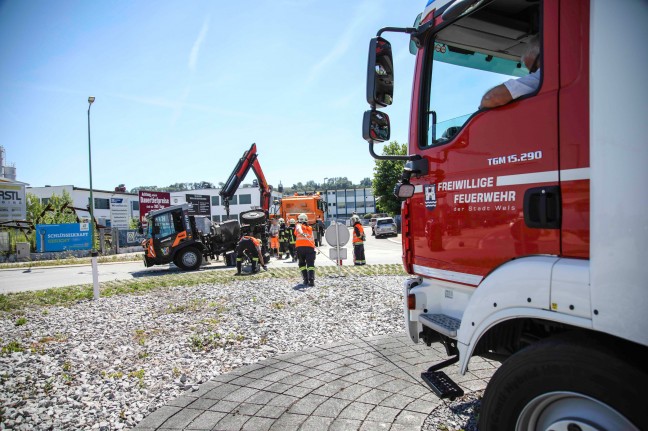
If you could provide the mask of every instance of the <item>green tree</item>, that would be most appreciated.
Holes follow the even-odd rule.
[[[376,204],[378,211],[388,213],[393,215],[400,214],[401,207],[401,203],[393,194],[394,187],[401,177],[405,161],[395,160],[376,160],[374,168],[374,176],[372,186],[374,195],[376,199]],[[407,155],[407,145],[393,141],[383,147],[382,155]]]
[[[367,177],[360,181],[359,186],[362,188],[368,187],[372,187],[372,180],[369,178]]]
[[[72,210],[63,208],[66,203],[68,207],[72,207],[73,203],[71,197],[64,189],[61,197],[55,194],[48,198],[48,204],[44,205],[38,197],[30,193],[27,193],[27,220],[35,223],[46,224],[77,223],[76,216]],[[49,209],[43,213],[46,208]]]

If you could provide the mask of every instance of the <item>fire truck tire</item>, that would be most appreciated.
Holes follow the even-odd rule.
[[[518,352],[505,361],[491,378],[483,397],[480,411],[479,426],[480,431],[508,430],[565,429],[602,429],[635,430],[648,429],[648,410],[645,405],[645,393],[648,386],[648,375],[642,370],[638,356],[645,357],[645,353],[631,354],[624,347],[610,348],[616,343],[608,337],[585,335],[581,333],[545,339]]]
[[[186,247],[179,252],[175,259],[175,263],[180,269],[185,270],[197,270],[200,266],[202,262],[202,255],[199,250],[194,247]]]
[[[251,210],[253,211],[248,211],[240,214],[241,222],[253,226],[265,223],[266,221],[266,217],[264,212],[259,210]]]

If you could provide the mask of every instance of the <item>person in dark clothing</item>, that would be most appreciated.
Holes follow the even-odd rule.
[[[246,255],[251,261],[251,273],[253,274],[257,272],[257,263],[259,263],[263,269],[267,271],[267,267],[264,262],[263,256],[261,252],[261,243],[258,239],[251,236],[243,236],[239,241],[236,248],[236,259],[237,275],[241,275],[242,263]]]
[[[320,246],[322,245],[325,232],[325,226],[322,220],[318,217],[316,223],[313,230],[317,230],[318,234],[318,238],[319,244],[316,246]]]
[[[296,221],[292,217],[289,221],[289,225],[286,230],[286,234],[288,239],[289,252],[292,259],[292,263],[297,261],[295,242],[296,244],[296,237],[295,233]]]
[[[279,240],[280,246],[279,251],[279,255],[278,259],[288,258],[289,254],[288,239],[286,229],[287,231],[287,227],[283,218],[279,218]]]

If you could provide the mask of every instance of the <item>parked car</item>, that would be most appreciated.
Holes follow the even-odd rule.
[[[377,239],[383,236],[397,236],[397,227],[395,222],[392,217],[384,217],[382,218],[377,218],[375,225],[375,235]]]
[[[370,220],[369,226],[370,226],[372,231],[370,235],[375,236],[375,228],[377,219],[382,218],[387,218],[389,214],[381,213],[376,213],[378,214],[373,214],[373,216]]]

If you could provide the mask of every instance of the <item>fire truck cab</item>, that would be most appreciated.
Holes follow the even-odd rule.
[[[450,358],[421,375],[440,397],[455,398],[463,391],[440,369],[458,361],[462,375],[468,370],[471,356],[478,355],[503,361],[485,391],[480,414],[480,430],[577,429],[648,429],[648,411],[645,407],[648,354],[648,267],[643,260],[648,250],[647,175],[648,93],[644,72],[648,67],[648,5],[641,1],[610,2],[605,0],[430,0],[413,27],[384,27],[370,43],[367,77],[367,100],[372,108],[364,114],[363,133],[373,157],[407,160],[402,179],[394,189],[402,201],[403,265],[411,276],[404,284],[404,322],[412,342],[441,343]],[[411,105],[408,156],[378,156],[373,144],[390,140],[389,114],[377,110],[393,104],[394,68],[391,44],[380,35],[386,32],[406,33],[410,38],[410,51],[416,56]],[[485,96],[494,88],[509,94],[499,106],[485,107]],[[538,41],[532,69],[527,69],[524,58]]]

